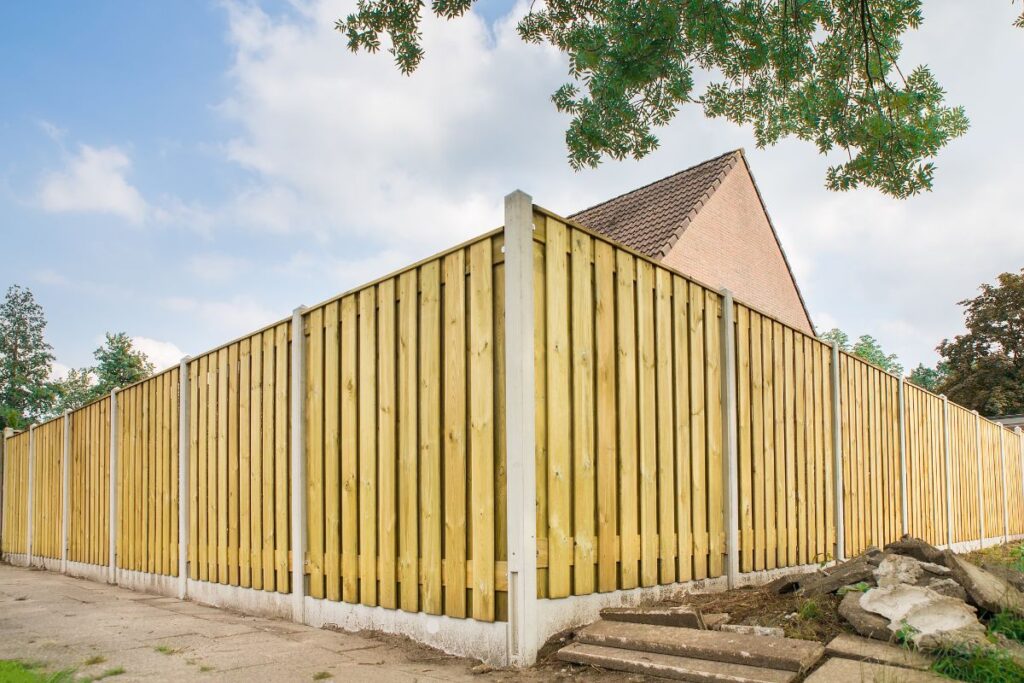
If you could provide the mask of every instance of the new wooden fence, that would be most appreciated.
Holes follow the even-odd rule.
[[[71,413],[66,448],[63,417],[4,440],[2,551],[106,566],[113,542],[117,568],[174,577],[185,552],[189,579],[269,592],[293,592],[293,564],[299,561],[313,599],[491,622],[510,618],[506,398],[506,342],[506,309],[505,232],[498,230],[313,307],[282,321],[198,357]],[[536,488],[523,504],[536,503],[537,597],[551,599],[724,576],[734,564],[741,573],[823,562],[895,540],[905,531],[939,545],[1024,534],[1024,437],[885,372],[554,214],[535,207],[532,222],[534,411]],[[116,534],[110,539],[111,479],[116,482]],[[186,505],[188,547],[179,544],[179,516]],[[66,551],[62,544],[63,501],[69,506]],[[179,500],[180,479],[187,464],[186,499]],[[305,510],[297,539],[291,514]]]

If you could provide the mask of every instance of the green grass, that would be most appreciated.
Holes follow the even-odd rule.
[[[112,677],[118,676],[125,673],[125,669],[120,666],[108,669],[94,679],[95,680],[99,680]]]
[[[1024,644],[1024,618],[1010,612],[1004,611],[994,615],[989,621],[988,626],[990,633],[1000,633],[1008,638]]]
[[[312,676],[313,680],[324,680],[329,679],[333,676],[329,672],[323,671],[319,671]]]
[[[205,672],[209,672],[214,670],[214,667],[207,665],[202,665],[199,667],[199,671],[205,673]]]
[[[180,651],[168,645],[162,644],[155,647],[154,650],[162,654],[169,655],[175,654]]]
[[[798,614],[801,619],[805,621],[815,621],[821,618],[822,614],[821,608],[816,601],[812,599],[804,602],[800,607],[798,611]]]
[[[86,666],[90,666],[103,663],[107,660],[103,655],[95,655],[85,660],[84,665]]]
[[[953,679],[970,683],[1018,683],[1024,679],[1024,668],[1015,663],[1004,651],[988,648],[953,648],[941,652],[932,667],[935,672]]]
[[[74,680],[74,670],[64,670],[54,673],[42,672],[43,664],[16,660],[0,660],[0,680],[4,683],[69,683]]]

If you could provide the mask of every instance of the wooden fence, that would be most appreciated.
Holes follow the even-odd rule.
[[[4,440],[2,552],[106,566],[114,543],[116,568],[174,577],[184,552],[188,579],[260,591],[306,595],[293,576],[307,576],[311,599],[490,622],[510,619],[512,555],[507,507],[513,487],[506,429],[507,382],[505,341],[520,330],[506,328],[506,233],[497,230],[236,340],[70,414]],[[527,459],[537,475],[523,505],[535,505],[537,550],[524,566],[537,576],[537,598],[556,599],[829,561],[911,533],[939,546],[1024,534],[1024,437],[876,368],[563,218],[534,207],[530,235],[519,233],[532,248],[533,300],[533,396],[535,442]],[[115,535],[110,539],[110,513],[116,506]],[[187,546],[178,529],[187,518]]]

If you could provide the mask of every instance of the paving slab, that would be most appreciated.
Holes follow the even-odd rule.
[[[577,641],[587,644],[724,662],[799,672],[804,672],[814,665],[824,653],[824,647],[817,642],[733,633],[620,622],[602,621],[589,625],[577,633]]]
[[[706,628],[700,612],[686,606],[674,606],[670,607],[635,607],[603,608],[600,613],[601,618],[607,620],[701,629]]]
[[[882,643],[876,640],[841,633],[826,645],[825,654],[830,656],[923,670],[929,668],[933,659],[925,654],[902,647]]]
[[[841,658],[831,658],[805,679],[805,683],[949,683],[949,679],[924,671]]]
[[[696,659],[656,653],[640,652],[580,643],[574,643],[561,649],[557,656],[560,660],[580,664],[585,664],[614,670],[698,683],[789,683],[798,677],[796,672],[762,668],[738,664]]]

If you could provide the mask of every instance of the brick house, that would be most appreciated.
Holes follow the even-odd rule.
[[[813,337],[814,329],[804,301],[742,150],[735,150],[576,213],[570,217],[590,229],[600,232],[709,286],[730,289],[736,298]]]

